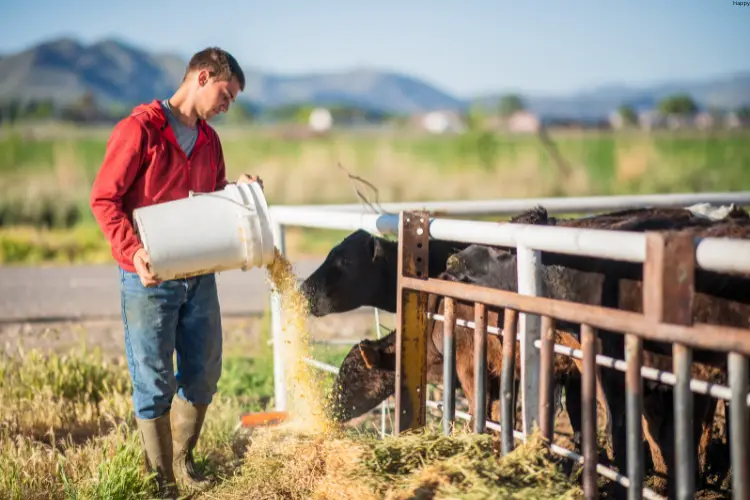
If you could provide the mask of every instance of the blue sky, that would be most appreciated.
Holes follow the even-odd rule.
[[[185,57],[206,45],[219,45],[233,52],[243,65],[284,73],[337,70],[363,66],[408,72],[462,97],[479,93],[512,90],[549,94],[565,93],[612,83],[643,85],[674,79],[698,79],[750,69],[750,7],[735,6],[731,0],[631,0],[614,2],[605,0],[529,1],[485,0],[415,0],[366,2],[269,0],[263,1],[133,0],[108,4],[102,1],[3,0],[0,4],[0,53],[13,52],[50,37],[74,36],[87,43],[106,37],[116,37],[152,50],[177,52]]]

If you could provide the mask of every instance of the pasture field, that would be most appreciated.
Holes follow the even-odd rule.
[[[500,135],[477,131],[457,136],[437,137],[398,132],[339,132],[326,137],[310,138],[293,137],[254,128],[220,128],[229,177],[234,180],[242,171],[262,175],[269,204],[356,203],[355,184],[373,202],[375,193],[361,183],[353,183],[340,166],[377,186],[379,201],[506,198],[743,190],[750,186],[750,131],[716,132],[677,131],[656,133],[595,131],[579,132],[549,132],[550,143],[532,135]],[[0,132],[0,263],[21,263],[110,262],[109,251],[95,226],[88,207],[88,193],[104,153],[109,128],[88,129],[41,127],[9,129]],[[323,254],[347,232],[291,229],[287,238],[290,256]]]
[[[438,419],[432,419],[424,433],[380,440],[377,431],[378,415],[361,419],[356,425],[324,434],[291,432],[280,428],[256,429],[253,433],[235,427],[241,412],[260,411],[272,406],[273,384],[271,347],[267,345],[268,317],[257,323],[233,322],[228,330],[228,342],[219,394],[210,410],[197,451],[198,467],[218,479],[211,489],[192,498],[230,499],[251,498],[267,499],[416,498],[581,498],[581,491],[556,462],[544,455],[540,441],[534,440],[503,460],[496,459],[497,444],[489,435],[473,436],[466,427],[459,427],[454,438],[441,436]],[[109,342],[86,342],[83,338],[78,346],[51,350],[48,344],[0,351],[0,474],[0,499],[125,499],[148,498],[155,492],[142,473],[142,453],[130,410],[130,388],[124,358]],[[338,365],[349,347],[315,347],[314,357]],[[328,375],[321,382],[330,386]]]

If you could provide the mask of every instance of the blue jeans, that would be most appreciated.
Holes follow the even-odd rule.
[[[126,354],[133,390],[132,399],[136,417],[146,419],[159,417],[171,408],[171,402],[175,393],[192,404],[209,404],[216,392],[222,364],[222,328],[215,275],[211,274],[190,278],[165,281],[151,288],[144,287],[136,273],[127,272],[120,267],[120,290]],[[172,358],[176,350],[177,372]]]

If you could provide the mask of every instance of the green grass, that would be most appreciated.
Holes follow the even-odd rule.
[[[262,175],[269,204],[358,203],[352,183],[338,165],[376,185],[380,202],[409,200],[472,199],[718,191],[732,191],[750,185],[750,132],[661,132],[650,134],[635,132],[552,132],[548,133],[565,164],[560,165],[552,151],[536,136],[495,135],[475,132],[459,136],[437,137],[403,133],[362,134],[342,133],[315,139],[287,138],[254,128],[220,128],[230,180],[245,172]],[[16,263],[110,261],[106,244],[94,223],[88,204],[89,191],[106,148],[108,129],[77,129],[46,134],[15,128],[0,135],[0,263]],[[288,254],[323,255],[347,232],[310,229],[292,229],[287,237]],[[61,236],[38,232],[48,229],[66,231],[85,227],[73,236],[75,243],[57,244]],[[23,237],[6,232],[15,227],[34,228]],[[366,187],[358,186],[372,199],[373,195]]]
[[[51,263],[62,264],[95,263],[112,263],[110,250],[98,227],[92,224],[83,224],[69,229],[46,229],[29,226],[21,226],[0,228],[0,264],[8,264],[12,265],[21,264],[35,265]]]

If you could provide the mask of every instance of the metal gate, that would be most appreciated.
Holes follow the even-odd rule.
[[[430,294],[444,298],[444,315],[431,314],[430,318],[443,321],[443,400],[442,405],[444,432],[449,433],[456,417],[454,380],[456,368],[455,347],[456,301],[473,303],[474,386],[473,431],[482,432],[487,428],[500,431],[504,455],[514,448],[514,439],[525,439],[537,424],[551,451],[582,463],[585,497],[597,499],[597,473],[628,488],[628,498],[661,498],[644,486],[643,425],[643,377],[674,385],[674,400],[676,476],[672,476],[679,498],[692,498],[695,492],[696,444],[693,434],[694,392],[729,400],[733,498],[750,499],[748,416],[748,357],[750,353],[750,329],[691,323],[696,269],[725,270],[733,266],[706,257],[720,243],[710,238],[697,243],[691,236],[661,233],[632,234],[631,240],[646,246],[643,261],[643,313],[537,297],[539,275],[531,275],[532,285],[521,283],[523,258],[538,271],[540,264],[536,250],[525,245],[518,247],[519,293],[476,286],[428,277],[430,222],[428,211],[401,212],[398,229],[399,239],[395,433],[426,425],[426,370],[428,299]],[[626,427],[627,471],[617,472],[597,462],[595,372],[597,365],[626,372]],[[582,456],[554,444],[553,363],[554,354],[576,356],[583,361],[582,386]],[[502,328],[502,373],[500,383],[500,422],[487,420],[485,397],[487,373],[488,306],[505,310]],[[727,353],[729,388],[690,379],[694,349]],[[644,340],[671,343],[674,374],[643,366]],[[624,362],[597,353],[597,329],[623,333],[626,354]],[[581,353],[553,343],[556,321],[572,322],[581,326]],[[522,431],[514,431],[514,382],[517,339],[521,350]],[[568,228],[545,228],[560,236],[572,231]],[[599,230],[577,230],[580,234],[611,233]],[[558,253],[576,252],[559,248]],[[747,249],[747,241],[736,247]]]

